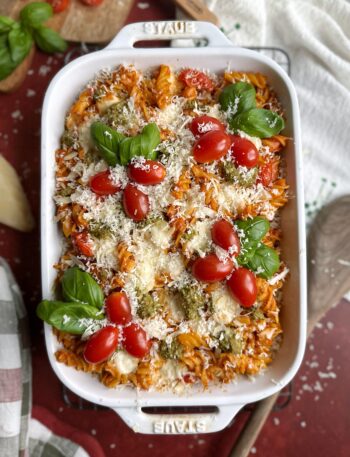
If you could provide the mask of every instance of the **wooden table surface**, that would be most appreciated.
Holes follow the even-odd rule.
[[[169,437],[165,436],[137,435],[128,428],[114,412],[108,410],[98,411],[79,411],[67,407],[63,400],[61,385],[51,369],[45,351],[41,323],[35,316],[35,308],[40,298],[39,198],[40,194],[40,123],[41,107],[46,87],[54,75],[63,66],[64,56],[48,56],[37,52],[24,85],[12,95],[0,95],[0,151],[15,167],[21,178],[37,222],[36,230],[29,234],[23,234],[0,225],[0,254],[9,261],[21,288],[30,318],[33,362],[33,394],[34,404],[43,406],[70,425],[96,436],[107,456],[176,457],[180,456],[207,457],[226,457],[249,412],[241,412],[233,424],[224,431],[214,434]],[[271,415],[251,453],[265,457],[296,457],[301,455],[307,457],[350,457],[350,446],[349,431],[350,427],[349,398],[350,372],[350,310],[349,303],[343,300],[337,307],[333,308],[314,332],[309,342],[303,365],[294,381],[291,401],[287,407]],[[135,3],[127,22],[174,18],[174,8],[171,2],[164,0]]]

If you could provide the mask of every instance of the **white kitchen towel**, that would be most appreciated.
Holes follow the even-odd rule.
[[[322,206],[338,196],[350,193],[350,11],[350,2],[343,0],[205,0],[209,8],[218,16],[223,31],[236,46],[268,46],[281,48],[287,52],[291,60],[291,77],[297,90],[301,113],[306,213],[308,225]]]

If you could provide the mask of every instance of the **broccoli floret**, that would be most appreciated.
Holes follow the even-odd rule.
[[[225,329],[227,330],[220,332],[218,336],[219,344],[219,348],[220,348],[222,352],[231,352],[238,355],[242,353],[243,345],[243,343],[241,339],[237,337],[233,330],[229,329]]]
[[[178,290],[182,299],[182,306],[186,319],[190,320],[199,318],[199,310],[203,309],[207,301],[205,296],[203,292],[197,287],[193,285],[188,285]]]
[[[105,113],[104,117],[107,123],[108,124],[113,127],[117,127],[119,125],[125,126],[129,126],[135,124],[137,120],[135,114],[130,111],[128,104],[124,100],[114,104],[109,107]]]
[[[232,182],[236,182],[244,187],[250,187],[255,184],[258,172],[257,167],[253,168],[249,170],[245,173],[240,172],[235,166],[232,162],[226,162],[224,165],[224,169],[225,177],[228,181]]]
[[[139,302],[137,312],[138,316],[143,319],[145,318],[149,318],[155,316],[162,306],[157,297],[155,297],[150,294],[144,294],[139,298]]]
[[[76,132],[72,131],[65,130],[61,137],[61,141],[62,147],[66,147],[67,148],[72,147],[75,145],[77,145],[77,141],[78,137]]]
[[[264,313],[258,308],[254,308],[252,312],[252,316],[254,320],[261,320],[265,318]]]
[[[165,340],[162,340],[159,344],[159,352],[162,358],[167,359],[177,359],[181,356],[182,352],[182,345],[175,339],[169,344],[167,344]]]
[[[90,233],[95,237],[99,239],[102,239],[108,237],[111,233],[111,228],[101,223],[94,221],[90,223],[89,228]]]

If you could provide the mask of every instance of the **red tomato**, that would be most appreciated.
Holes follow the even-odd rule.
[[[182,82],[189,87],[193,87],[199,90],[203,90],[202,89],[210,91],[213,90],[215,86],[214,83],[206,74],[195,69],[185,69],[179,74],[178,79]]]
[[[254,274],[249,270],[245,268],[238,268],[233,272],[231,276],[227,281],[227,285],[231,293],[235,299],[241,306],[245,308],[249,308],[253,306],[257,298],[257,289],[256,278]]]
[[[231,259],[228,259],[224,262],[219,259],[215,254],[210,254],[203,258],[197,258],[193,264],[192,269],[192,274],[197,280],[210,283],[223,280],[230,274],[233,269],[234,265]]]
[[[264,187],[266,187],[270,186],[273,181],[277,179],[278,173],[278,167],[277,163],[269,161],[260,168],[259,172],[258,181],[262,183]]]
[[[230,250],[230,253],[235,256],[239,255],[240,249],[240,241],[238,236],[232,224],[228,221],[224,219],[220,219],[214,223],[211,229],[211,233],[212,239],[217,245],[226,250]]]
[[[184,374],[182,378],[185,383],[190,384],[194,383],[195,381],[194,375],[190,374],[191,373],[188,373]]]
[[[84,5],[91,6],[96,6],[100,5],[103,1],[104,0],[81,0],[81,1]]]
[[[88,232],[86,231],[82,231],[84,232],[76,232],[71,234],[73,244],[79,252],[85,256],[89,257],[93,257],[94,256],[93,247],[93,243]]]
[[[210,131],[225,131],[225,126],[217,119],[213,117],[205,115],[201,115],[203,116],[198,116],[193,119],[189,127],[194,136],[200,136]]]
[[[119,333],[117,328],[112,326],[107,326],[102,328],[92,335],[87,342],[84,351],[84,357],[87,362],[94,364],[102,362],[108,359],[113,353],[116,349],[118,345],[118,339]]]
[[[121,189],[120,185],[113,183],[110,174],[109,170],[107,170],[94,175],[90,180],[90,187],[92,191],[98,195],[102,196],[115,194],[117,192]]]
[[[49,3],[52,5],[53,11],[55,14],[63,11],[69,6],[70,2],[70,0],[48,0],[48,4]]]
[[[143,220],[147,215],[149,211],[149,197],[136,187],[129,183],[124,190],[123,199],[123,205],[125,213],[132,219],[137,222]]]
[[[129,178],[136,182],[140,184],[147,185],[153,185],[158,184],[163,181],[166,175],[166,171],[164,166],[160,162],[151,160],[146,160],[142,163],[138,162],[137,164],[133,163],[128,166],[128,174]]]
[[[106,311],[109,319],[114,323],[120,325],[124,325],[130,322],[132,318],[130,305],[129,300],[127,296],[124,292],[112,292],[107,298],[105,303],[106,307]]]
[[[217,131],[213,130],[206,133],[199,138],[195,144],[193,150],[193,154],[196,161],[200,163],[207,163],[212,162],[219,159],[225,155],[228,151],[231,145],[231,141],[229,135],[222,131]]]
[[[126,351],[133,356],[138,358],[142,358],[149,353],[152,343],[148,338],[146,332],[138,325],[133,323],[123,328],[123,335],[124,339],[123,341],[123,345]]]
[[[234,158],[237,165],[246,166],[244,167],[251,168],[257,166],[259,157],[259,154],[257,149],[253,143],[247,139],[241,137],[237,135],[230,135],[232,143],[230,150]]]

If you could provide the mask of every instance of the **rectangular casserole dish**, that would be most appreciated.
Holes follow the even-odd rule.
[[[160,433],[173,434],[214,432],[222,429],[229,424],[235,415],[245,404],[257,401],[278,391],[291,381],[302,361],[306,337],[306,255],[299,111],[295,89],[287,74],[272,60],[256,52],[235,47],[212,23],[173,21],[130,24],[123,28],[113,41],[103,50],[80,57],[63,68],[52,80],[45,97],[42,116],[42,138],[41,161],[42,178],[41,189],[41,257],[43,298],[51,299],[56,272],[53,266],[60,256],[62,245],[61,234],[54,220],[55,208],[53,197],[55,186],[55,165],[54,154],[59,144],[66,112],[83,87],[101,68],[114,67],[120,64],[133,64],[137,67],[143,69],[165,63],[175,68],[186,67],[206,68],[214,72],[223,71],[228,65],[237,71],[258,72],[265,74],[276,92],[286,112],[287,123],[284,134],[292,138],[285,151],[287,181],[290,187],[290,200],[281,213],[281,222],[283,234],[282,245],[283,257],[290,269],[290,276],[283,289],[283,305],[281,317],[284,334],[282,346],[274,361],[265,373],[256,377],[253,382],[247,378],[239,378],[238,382],[220,387],[213,387],[205,391],[194,387],[190,395],[181,396],[167,392],[139,392],[131,388],[108,389],[90,374],[77,371],[57,362],[54,355],[58,345],[50,326],[45,323],[45,339],[50,362],[59,379],[72,391],[86,400],[114,409],[129,426],[139,433]],[[170,39],[177,38],[205,38],[209,42],[206,48],[133,48],[134,43],[139,40]],[[157,415],[144,413],[141,408],[153,406],[201,406],[217,406],[217,413],[176,415]]]

